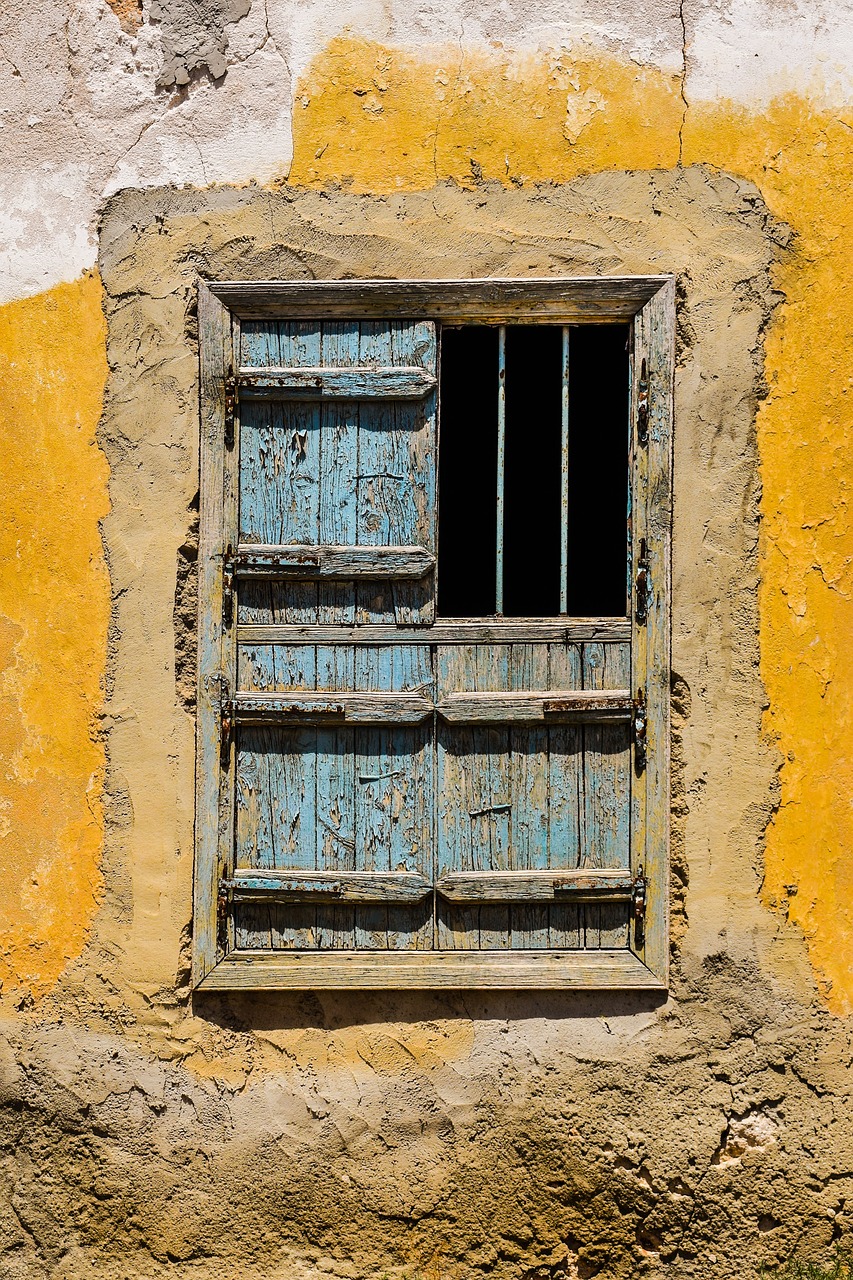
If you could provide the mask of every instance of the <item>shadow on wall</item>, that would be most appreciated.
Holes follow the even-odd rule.
[[[655,991],[540,992],[534,991],[448,991],[382,992],[334,990],[330,991],[224,994],[197,992],[192,998],[192,1014],[226,1030],[262,1032],[310,1028],[328,1030],[377,1024],[423,1023],[438,1019],[459,1019],[471,1022],[517,1022],[540,1018],[550,1023],[582,1019],[624,1018],[654,1012],[667,1002],[667,992]]]

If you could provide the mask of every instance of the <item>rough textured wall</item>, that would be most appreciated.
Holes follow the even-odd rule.
[[[804,6],[758,0],[637,7],[622,4],[391,5],[181,4],[48,0],[1,14],[0,353],[7,481],[0,594],[4,754],[0,817],[7,890],[2,907],[2,1270],[13,1277],[302,1276],[545,1277],[657,1275],[741,1277],[797,1247],[818,1252],[850,1234],[853,951],[850,713],[851,562],[849,433],[851,40],[850,4]],[[191,1001],[187,985],[192,833],[192,684],[197,445],[194,285],[195,277],[644,272],[679,275],[674,617],[673,986],[671,998],[347,995]]]

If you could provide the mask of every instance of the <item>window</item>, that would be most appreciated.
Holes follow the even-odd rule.
[[[660,987],[667,977],[668,606],[674,290],[670,278],[445,282],[223,283],[200,287],[202,436],[195,982],[204,988],[353,986]]]

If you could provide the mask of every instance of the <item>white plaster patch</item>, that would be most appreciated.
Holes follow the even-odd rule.
[[[688,4],[688,71],[686,87],[687,101],[728,99],[752,107],[763,107],[775,97],[792,92],[806,93],[814,101],[836,106],[853,102],[853,3],[849,0],[831,0],[820,4],[802,0],[712,0],[692,22]]]
[[[216,183],[242,183],[254,180],[262,182],[286,176],[292,158],[291,103],[291,83],[286,64],[272,44],[267,43],[245,61],[233,66],[221,82],[202,81],[193,86],[185,99],[152,122],[129,152],[121,159],[105,188],[105,196],[127,187],[148,187],[166,184],[203,186]]]

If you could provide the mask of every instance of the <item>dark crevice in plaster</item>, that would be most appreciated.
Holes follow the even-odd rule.
[[[685,14],[685,6],[686,0],[679,0],[679,16],[682,38],[682,66],[680,78],[680,94],[682,105],[682,113],[678,136],[678,166],[683,165],[683,153],[684,133],[689,103],[686,94],[686,83],[688,71],[687,34]]]

